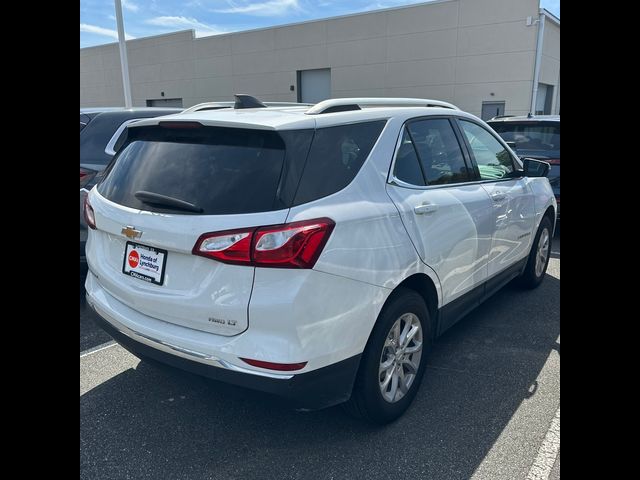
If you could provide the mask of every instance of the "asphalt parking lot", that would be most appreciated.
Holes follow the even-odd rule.
[[[287,409],[267,395],[219,383],[167,367],[143,363],[120,347],[94,325],[84,302],[83,274],[80,281],[80,470],[82,479],[357,479],[392,478],[459,479],[559,479],[560,329],[560,236],[555,237],[546,281],[535,291],[523,291],[510,284],[447,332],[434,346],[423,382],[412,408],[396,422],[383,428],[370,426],[348,416],[338,407],[312,413],[298,413]]]

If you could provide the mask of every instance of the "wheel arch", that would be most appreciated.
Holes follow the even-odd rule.
[[[540,223],[542,220],[542,218],[548,218],[551,222],[553,227],[553,231],[552,234],[555,233],[556,223],[556,211],[553,205],[549,205],[542,217]]]
[[[419,294],[424,300],[431,318],[431,324],[432,334],[434,338],[438,330],[439,312],[439,291],[433,279],[425,273],[414,273],[406,278],[396,286],[388,296],[378,314],[378,318],[389,302],[400,292],[404,290],[412,290]]]

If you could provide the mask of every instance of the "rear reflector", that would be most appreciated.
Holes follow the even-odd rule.
[[[202,235],[195,244],[192,253],[214,259],[224,263],[276,268],[297,268],[308,269],[313,268],[331,234],[335,224],[330,218],[320,218],[280,225],[207,233]]]
[[[239,358],[243,361],[248,364],[253,366],[272,370],[281,371],[292,371],[299,370],[305,367],[308,362],[295,363],[291,364],[285,364],[269,362],[251,359],[243,358]]]

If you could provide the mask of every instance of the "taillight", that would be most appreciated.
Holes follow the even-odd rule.
[[[253,243],[253,258],[255,266],[290,268],[312,268],[320,255],[335,225],[333,221],[327,218],[313,220],[290,223],[282,226],[262,227],[255,231]]]
[[[299,370],[305,367],[308,362],[304,362],[289,364],[284,364],[257,360],[244,358],[240,358],[241,360],[250,365],[262,368],[279,371],[292,371]]]
[[[82,188],[89,183],[90,180],[95,176],[97,172],[92,170],[81,168],[80,169],[80,188]]]
[[[309,269],[314,266],[331,234],[335,224],[330,218],[320,218],[281,225],[208,233],[201,236],[196,243],[192,251],[193,254],[208,257],[225,263],[277,268],[298,268]]]
[[[90,228],[95,230],[96,228],[94,211],[90,203],[87,195],[84,199],[84,205],[83,209],[84,219],[87,224]]]
[[[251,265],[251,259],[250,253],[252,236],[255,228],[252,229],[232,230],[203,234],[196,243],[192,251],[193,255],[198,255],[214,259],[224,263],[232,264]]]

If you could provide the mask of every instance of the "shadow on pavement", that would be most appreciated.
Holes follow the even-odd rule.
[[[537,378],[551,351],[559,348],[559,280],[549,275],[535,291],[522,291],[510,285],[490,299],[445,334],[434,347],[421,388],[411,409],[396,422],[385,427],[374,427],[349,417],[338,407],[312,413],[297,413],[283,407],[272,397],[208,380],[170,368],[144,362],[104,382],[81,397],[81,478],[213,478],[217,479],[318,478],[388,478],[467,479],[473,474],[522,402],[537,394]]]

